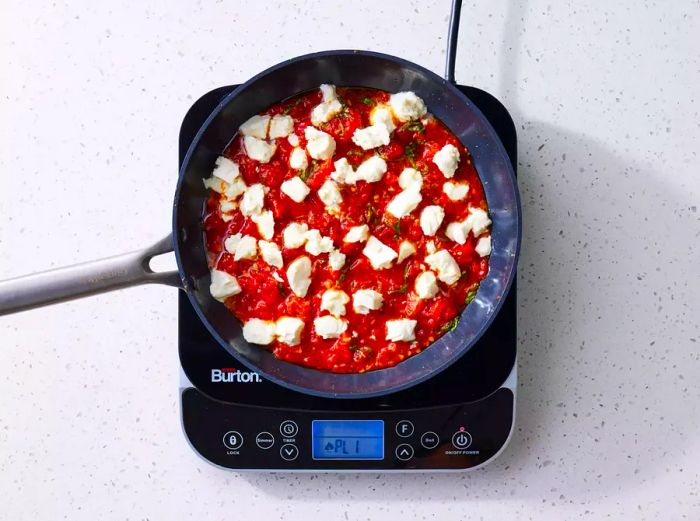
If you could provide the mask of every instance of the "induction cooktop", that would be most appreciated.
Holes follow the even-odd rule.
[[[493,460],[507,445],[514,425],[516,386],[516,285],[514,281],[499,313],[486,333],[460,360],[436,376],[409,389],[375,398],[355,399],[321,398],[293,391],[266,380],[237,362],[210,334],[197,316],[184,292],[179,292],[179,315],[180,401],[182,425],[187,440],[196,453],[209,462],[225,469],[263,471],[368,471],[375,472],[458,471],[474,469]],[[516,172],[516,132],[512,119],[502,104],[491,95],[477,88],[458,86],[490,121],[505,147]],[[180,165],[196,133],[211,112],[236,86],[227,86],[210,91],[194,103],[183,120],[179,138],[179,159]]]

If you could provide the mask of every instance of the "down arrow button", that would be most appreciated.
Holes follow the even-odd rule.
[[[287,461],[293,461],[298,457],[299,451],[296,445],[290,444],[284,444],[280,449],[280,454],[283,459]]]

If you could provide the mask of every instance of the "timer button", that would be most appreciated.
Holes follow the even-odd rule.
[[[412,458],[414,454],[414,450],[412,446],[408,444],[401,444],[396,447],[395,455],[398,459],[402,461],[406,461]]]
[[[284,444],[280,449],[280,454],[283,459],[287,461],[293,461],[298,457],[299,451],[297,446],[292,444]]]
[[[228,449],[235,450],[241,447],[243,443],[243,438],[239,432],[235,431],[229,431],[224,435],[223,439],[223,443]]]
[[[294,421],[290,420],[285,420],[280,426],[280,432],[283,436],[288,437],[294,437],[298,432],[298,426]]]
[[[472,438],[470,434],[462,428],[459,431],[455,432],[452,438],[452,443],[455,448],[460,449],[465,449],[470,446],[472,442]]]
[[[421,444],[424,448],[428,449],[432,449],[438,446],[439,442],[439,436],[435,432],[429,431],[424,433],[421,437]]]
[[[409,437],[414,433],[414,427],[411,421],[405,420],[400,420],[396,425],[396,432],[398,436],[403,437]]]

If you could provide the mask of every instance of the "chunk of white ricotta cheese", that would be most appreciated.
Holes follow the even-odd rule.
[[[281,269],[283,266],[283,260],[280,249],[275,243],[263,240],[259,240],[258,244],[262,258],[269,265]]]
[[[401,92],[391,95],[389,103],[394,114],[398,120],[404,122],[418,119],[425,115],[427,111],[425,104],[422,99],[412,92],[408,91],[406,92]]]
[[[257,252],[257,242],[255,238],[249,235],[244,235],[237,242],[235,246],[234,260],[237,261],[243,259],[251,260],[256,258]]]
[[[464,221],[459,221],[453,222],[448,224],[446,228],[445,235],[450,239],[456,242],[461,245],[465,244],[469,233],[471,230],[470,223],[466,220]]]
[[[276,334],[276,326],[275,322],[253,318],[245,323],[243,327],[243,335],[246,341],[260,345],[269,345],[274,341]]]
[[[460,156],[458,149],[453,144],[447,144],[440,149],[433,157],[433,161],[446,178],[452,178],[459,164]]]
[[[279,114],[272,117],[269,129],[269,138],[274,139],[288,136],[292,132],[294,123],[292,116]]]
[[[346,260],[346,255],[342,253],[337,250],[332,250],[334,251],[330,252],[328,257],[329,261],[329,265],[332,271],[337,271],[341,269],[344,265]]]
[[[331,253],[335,248],[332,239],[329,237],[321,236],[320,232],[316,229],[312,229],[305,233],[305,250],[312,255],[317,256],[323,253]]]
[[[399,263],[403,262],[407,258],[416,253],[416,249],[413,243],[409,241],[402,241],[399,247],[399,253],[397,261]]]
[[[337,338],[347,330],[347,321],[330,315],[319,317],[314,320],[314,326],[316,333],[324,339]]]
[[[301,256],[291,262],[286,272],[289,285],[293,292],[300,297],[305,297],[311,282],[311,262],[309,258],[305,256]]]
[[[263,208],[264,204],[265,187],[261,184],[257,183],[250,186],[246,189],[240,202],[240,211],[245,216],[250,216],[261,212]]]
[[[246,136],[254,137],[263,140],[267,138],[269,125],[270,125],[270,115],[259,116],[261,115],[255,115],[242,124],[239,128],[240,133]]]
[[[272,211],[266,210],[251,216],[251,220],[257,225],[258,231],[263,239],[270,240],[273,238],[274,234],[275,220]]]
[[[290,248],[288,249],[297,248],[303,246],[306,241],[306,233],[308,230],[308,225],[304,223],[299,223],[291,222],[283,231],[283,239],[285,248]]]
[[[329,179],[325,181],[318,191],[318,195],[320,199],[325,205],[327,210],[334,212],[338,212],[340,209],[340,205],[343,200],[342,196],[335,181]]]
[[[394,250],[373,236],[370,236],[362,252],[369,260],[375,270],[389,268],[398,255]]]
[[[237,163],[223,156],[219,156],[215,162],[215,166],[212,172],[212,175],[230,184],[240,175],[239,166]]]
[[[445,213],[442,207],[436,205],[432,205],[424,208],[420,216],[420,225],[423,232],[426,236],[434,236],[438,230],[444,218]]]
[[[295,147],[290,154],[289,161],[290,167],[296,170],[305,170],[308,166],[308,162],[307,153],[303,148]]]
[[[334,138],[328,134],[313,127],[310,126],[305,128],[305,136],[307,140],[307,151],[312,158],[320,160],[326,160],[332,157],[333,153],[335,152],[336,144]]]
[[[392,111],[388,106],[384,105],[380,105],[373,110],[370,115],[370,121],[371,125],[375,125],[382,124],[386,127],[389,133],[391,133],[395,130],[396,126],[393,120]]]
[[[357,291],[353,295],[353,308],[356,313],[364,315],[369,314],[371,311],[380,309],[383,304],[383,298],[382,294],[374,290],[368,289],[362,289]]]
[[[225,187],[224,194],[228,199],[233,200],[237,199],[240,195],[244,193],[247,187],[245,183],[242,178],[238,177]]]
[[[419,298],[424,299],[429,299],[435,297],[439,290],[436,277],[434,273],[430,271],[425,271],[416,277],[415,284],[415,291]]]
[[[327,311],[332,315],[338,317],[346,315],[346,305],[350,299],[348,295],[343,290],[328,289],[323,293],[320,306],[321,311]]]
[[[368,225],[364,224],[350,228],[346,234],[343,239],[344,242],[349,243],[364,242],[368,240],[369,236],[369,229]]]
[[[487,212],[479,208],[469,208],[469,215],[466,220],[469,225],[474,237],[477,237],[489,228],[492,222],[489,218]]]
[[[469,190],[469,185],[465,183],[453,183],[448,181],[443,184],[443,191],[451,201],[458,201],[463,200],[466,196]]]
[[[416,170],[412,168],[408,167],[403,170],[399,176],[398,183],[399,181],[399,186],[403,189],[407,189],[415,185],[416,185],[419,190],[422,186],[423,179],[421,174]]]
[[[400,319],[396,320],[391,320],[386,322],[386,339],[392,342],[405,341],[411,341],[415,340],[415,329],[417,322],[416,320],[406,319]]]
[[[264,163],[268,163],[274,154],[276,148],[276,144],[250,136],[244,136],[243,143],[246,154],[252,159]]]
[[[413,184],[394,197],[387,206],[386,211],[399,219],[409,214],[414,210],[415,210],[422,200],[422,197],[419,190],[419,185]]]
[[[457,263],[450,253],[446,250],[440,250],[425,257],[425,261],[431,269],[438,273],[438,279],[443,282],[450,285],[456,283],[459,279],[461,275],[461,271]]]
[[[346,158],[341,158],[334,162],[335,170],[331,174],[331,178],[337,182],[343,184],[349,184],[348,179],[354,179],[355,171],[349,163]],[[354,184],[354,181],[351,183]]]
[[[241,292],[241,288],[237,281],[236,277],[226,272],[214,269],[215,270],[211,270],[211,277],[210,292],[212,297],[221,302],[224,302],[226,298],[239,294]]]
[[[304,326],[304,321],[295,317],[281,317],[276,322],[276,334],[278,341],[286,344],[292,346],[298,345],[301,340],[301,336]]]
[[[298,203],[302,202],[310,192],[310,188],[306,184],[300,177],[295,176],[283,182],[280,186],[280,190],[294,201]]]
[[[353,134],[352,141],[363,149],[368,150],[384,145],[388,145],[390,141],[390,133],[387,127],[382,122],[368,127],[356,129]]]
[[[342,105],[336,96],[335,86],[326,84],[322,84],[320,87],[322,94],[322,102],[311,110],[311,120],[312,124],[317,126],[332,119],[336,115],[342,111]]]
[[[369,183],[374,182],[379,182],[387,171],[387,164],[383,158],[376,156],[372,156],[361,163],[356,170],[353,175],[346,178],[346,182],[350,184],[354,184],[358,181],[363,180]]]
[[[475,250],[481,257],[484,257],[490,255],[492,250],[492,245],[491,236],[480,237],[476,245]]]

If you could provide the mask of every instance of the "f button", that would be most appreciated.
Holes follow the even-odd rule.
[[[409,437],[414,433],[414,427],[411,421],[406,420],[402,420],[397,423],[396,428],[396,432],[398,436],[403,437]]]

